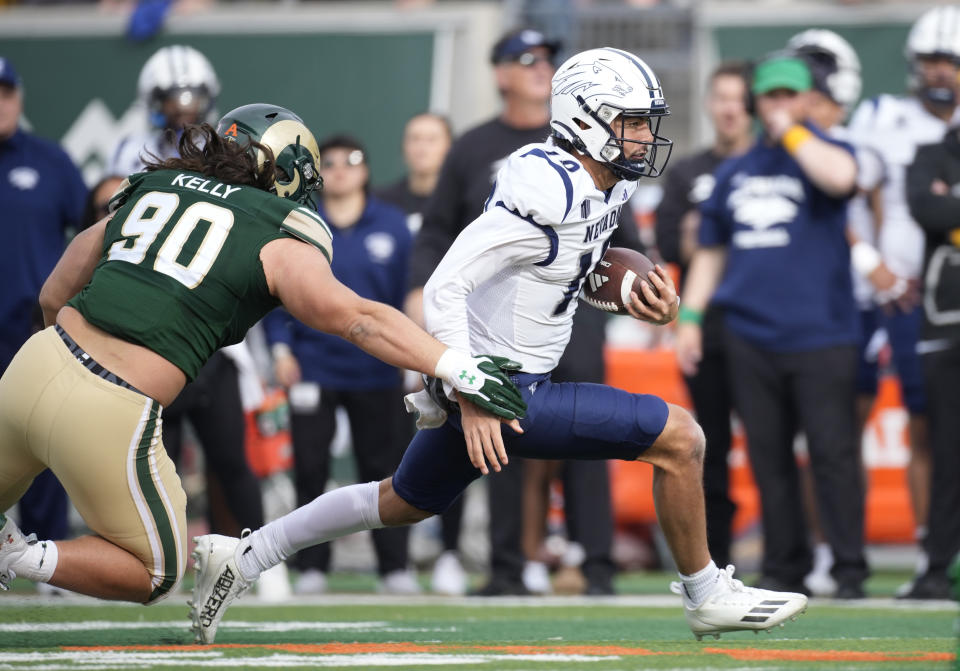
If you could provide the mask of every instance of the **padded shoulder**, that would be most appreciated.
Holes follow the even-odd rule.
[[[567,153],[547,144],[531,144],[523,147],[512,154],[498,173],[493,205],[502,200],[505,207],[521,216],[531,218],[540,225],[561,225],[571,211],[574,204],[580,202],[584,196],[576,194],[583,191],[583,178],[591,179],[582,165]]]
[[[147,173],[140,172],[126,177],[108,202],[108,212],[113,213],[118,209],[124,205],[129,197],[141,183],[146,176]]]
[[[298,206],[290,210],[280,223],[281,230],[315,247],[321,251],[330,263],[332,261],[333,252],[332,243],[332,234],[328,226],[318,214],[304,207]]]
[[[915,99],[885,94],[864,100],[853,112],[848,126],[855,140],[859,142],[872,143],[878,143],[884,141],[876,134],[894,131],[907,119],[908,123],[912,115],[921,111],[917,106]]]

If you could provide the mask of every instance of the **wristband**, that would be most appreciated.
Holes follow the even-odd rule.
[[[685,306],[681,306],[678,311],[677,322],[680,323],[690,323],[700,325],[703,320],[703,311]]]
[[[288,343],[278,342],[271,345],[271,355],[274,360],[288,356],[292,356],[292,351]]]
[[[781,138],[781,142],[787,152],[793,155],[801,145],[813,137],[813,133],[806,127],[799,125],[794,125],[787,130]]]
[[[882,262],[881,256],[877,249],[867,242],[861,240],[856,242],[851,248],[851,260],[854,270],[860,275],[865,278],[869,276]]]
[[[435,377],[442,380],[447,380],[452,373],[453,368],[457,366],[460,360],[461,353],[448,347],[443,353],[436,363],[434,374]]]

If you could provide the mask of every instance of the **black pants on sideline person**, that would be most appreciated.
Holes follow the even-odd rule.
[[[298,507],[308,503],[324,492],[330,476],[331,457],[330,450],[336,427],[336,408],[342,406],[346,411],[350,425],[358,482],[381,480],[391,475],[399,464],[410,438],[408,426],[403,410],[402,388],[358,391],[344,391],[321,389],[319,405],[310,413],[291,407],[291,427],[294,456],[294,475]],[[380,576],[407,568],[409,527],[380,528],[371,532]],[[297,565],[302,570],[315,569],[325,572],[329,570],[331,556],[329,542],[301,550],[297,555]]]
[[[685,378],[697,418],[706,438],[703,481],[706,512],[707,536],[709,551],[716,564],[722,568],[731,562],[732,526],[736,506],[730,497],[730,475],[728,461],[731,445],[731,414],[733,402],[724,343],[723,313],[718,306],[710,306],[703,317],[703,356],[696,375]]]
[[[585,550],[585,559],[581,569],[587,581],[588,593],[600,594],[613,592],[612,581],[615,569],[612,559],[613,519],[608,463],[604,461],[577,461],[563,465],[564,509],[570,540],[580,543]],[[523,460],[515,457],[500,473],[492,473],[487,479],[490,518],[491,566],[491,580],[487,590],[480,593],[497,594],[523,592],[522,573],[525,561],[522,544]],[[567,348],[552,376],[553,382],[584,382],[603,383],[605,379],[604,347],[606,314],[582,304],[578,309]]]
[[[763,581],[802,590],[804,577],[811,568],[812,558],[793,443],[798,430],[806,434],[820,518],[835,559],[832,573],[840,590],[860,590],[868,573],[864,555],[864,518],[865,498],[860,446],[856,431],[854,379],[857,352],[854,345],[799,352],[773,352],[756,347],[728,330],[726,342],[733,385],[735,405],[744,425],[754,477],[760,492],[764,536]]]
[[[928,534],[924,545],[929,557],[929,574],[942,578],[951,562],[960,549],[960,488],[957,484],[957,476],[960,471],[960,386],[960,346],[955,345],[949,349],[923,354],[923,360],[928,402],[929,434],[933,469],[928,524]]]
[[[182,448],[183,420],[187,418],[194,429],[204,457],[209,486],[208,516],[212,532],[233,535],[243,528],[258,528],[264,523],[262,501],[259,481],[250,468],[245,453],[245,421],[239,388],[237,367],[230,358],[221,352],[216,352],[201,369],[194,381],[187,385],[174,402],[163,410],[163,441],[169,456],[177,464]]]

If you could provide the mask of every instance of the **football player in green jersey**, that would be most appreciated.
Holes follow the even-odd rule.
[[[169,404],[215,350],[242,340],[248,328],[281,302],[298,319],[316,329],[339,335],[392,365],[442,378],[450,393],[498,416],[517,431],[526,406],[502,369],[513,364],[448,349],[391,307],[361,298],[334,278],[329,265],[332,254],[330,232],[311,204],[319,187],[317,142],[298,116],[283,108],[258,103],[233,110],[217,124],[189,127],[181,138],[180,157],[148,163],[146,171],[130,177],[111,202],[112,215],[75,237],[44,286],[40,297],[47,328],[24,344],[0,381],[0,512],[12,507],[40,471],[51,467],[94,535],[56,543],[24,536],[12,521],[0,514],[0,589],[18,576],[101,598],[153,603],[174,589],[186,568],[186,496],[162,442],[162,407]],[[485,453],[506,458],[499,430],[474,438]]]

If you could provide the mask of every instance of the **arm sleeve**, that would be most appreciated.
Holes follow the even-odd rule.
[[[676,169],[681,166],[675,166],[673,170],[668,172],[663,196],[656,211],[655,232],[658,250],[666,262],[680,263],[680,222],[684,215],[692,208],[687,197],[689,190],[689,185],[681,172]]]
[[[911,214],[924,231],[935,233],[944,233],[960,227],[960,199],[950,195],[942,196],[931,193],[930,186],[937,179],[944,179],[940,165],[943,154],[940,145],[928,145],[919,148],[914,161],[908,168],[906,186],[908,202]]]
[[[502,207],[492,207],[466,228],[456,239],[424,287],[424,314],[427,331],[446,345],[469,353],[468,314],[467,297],[473,290],[500,271],[511,266],[534,263],[546,259],[550,251],[550,243],[541,226],[535,225]]]

